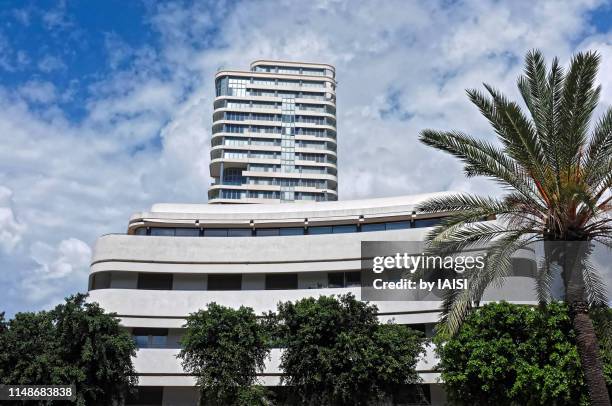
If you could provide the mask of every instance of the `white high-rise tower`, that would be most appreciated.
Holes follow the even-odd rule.
[[[263,203],[305,201],[337,201],[337,171],[335,69],[332,65],[311,63],[259,60],[252,63],[250,71],[221,70],[215,76],[216,94],[213,117],[210,173],[214,181],[209,190],[209,203]]]

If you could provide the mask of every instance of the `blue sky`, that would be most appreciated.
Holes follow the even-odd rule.
[[[601,53],[602,102],[598,113],[612,104],[612,4],[597,0],[561,1],[374,1],[352,2],[340,0],[212,2],[136,1],[0,1],[0,284],[3,288],[0,309],[10,314],[49,307],[69,294],[86,289],[89,261],[97,235],[124,232],[130,215],[157,202],[205,202],[208,180],[208,158],[214,73],[219,67],[245,69],[251,60],[263,58],[293,59],[333,63],[338,71],[339,189],[341,199],[396,195],[445,190],[499,193],[487,180],[465,179],[457,162],[415,141],[421,128],[459,129],[492,139],[488,126],[466,99],[464,90],[489,82],[516,98],[515,82],[526,50],[540,47],[548,57],[558,56],[565,64],[577,50],[596,49]]]

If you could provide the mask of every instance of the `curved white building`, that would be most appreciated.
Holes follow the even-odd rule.
[[[337,201],[336,92],[335,70],[333,66],[325,64],[264,60],[252,62],[250,71],[222,70],[215,75],[216,97],[214,103],[213,123],[212,128],[210,173],[214,181],[209,190],[209,203],[267,203],[297,201]]]
[[[234,307],[249,306],[258,314],[276,309],[278,301],[295,300],[310,296],[352,293],[360,299],[361,241],[420,241],[439,219],[414,210],[417,204],[433,194],[366,200],[302,204],[234,205],[180,204],[155,204],[150,211],[131,216],[126,234],[104,235],[97,241],[91,266],[90,300],[98,302],[108,311],[116,312],[124,325],[131,330],[140,348],[135,362],[142,394],[149,404],[180,405],[195,405],[197,397],[193,378],[184,373],[176,357],[185,317],[212,302]],[[381,319],[409,325],[430,335],[439,317],[439,302],[376,301]],[[435,368],[436,362],[431,348],[417,366],[423,382],[422,391],[430,404],[443,404],[444,398]],[[278,367],[280,350],[273,350],[271,359],[260,379],[265,385],[278,385],[281,373]]]

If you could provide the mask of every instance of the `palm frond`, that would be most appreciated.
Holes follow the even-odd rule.
[[[596,306],[606,305],[608,300],[608,295],[607,286],[600,274],[593,266],[587,257],[584,262],[583,267],[583,276],[585,291],[589,305]]]
[[[542,199],[528,175],[517,163],[491,144],[474,138],[459,132],[442,132],[431,130],[423,130],[420,135],[420,140],[426,144],[449,153],[461,159],[465,164],[466,175],[470,177],[479,175],[488,177],[505,187],[509,187],[518,191],[529,198],[542,203]]]
[[[512,270],[511,256],[517,250],[532,242],[532,238],[524,238],[523,233],[511,233],[487,248],[487,259],[485,268],[481,270],[473,269],[464,275],[468,280],[469,289],[447,292],[442,303],[442,313],[440,330],[446,334],[455,335],[464,319],[476,303],[480,302],[485,291],[490,285],[503,286],[503,279],[510,274]]]
[[[492,99],[487,98],[482,92],[473,89],[467,91],[469,98],[480,110],[494,128],[505,148],[506,152],[524,168],[541,175],[546,162],[545,156],[539,143],[532,123],[523,113],[517,104],[508,100],[503,94],[488,84],[483,84]]]
[[[560,137],[558,141],[561,146],[561,160],[563,168],[569,169],[577,166],[581,159],[580,154],[585,145],[587,132],[592,114],[599,100],[600,87],[595,87],[595,79],[601,57],[595,52],[577,53],[572,59],[564,84],[560,108],[560,123],[561,129],[559,133]]]
[[[592,186],[597,183],[597,180],[601,178],[601,169],[609,169],[612,155],[612,107],[609,107],[595,125],[587,150],[585,154],[583,167],[585,182]]]

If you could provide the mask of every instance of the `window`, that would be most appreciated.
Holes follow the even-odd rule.
[[[225,119],[228,120],[239,121],[243,121],[249,119],[249,115],[248,113],[228,112],[227,111]]]
[[[357,232],[357,226],[355,225],[339,225],[337,226],[333,226],[333,233],[350,233]]]
[[[252,233],[251,229],[241,228],[237,228],[239,229],[229,229],[228,232],[228,236],[233,237],[249,237],[253,234]]]
[[[90,286],[90,290],[102,289],[106,289],[110,288],[111,282],[111,272],[102,272],[100,273],[96,273],[91,276],[90,281],[91,279]]]
[[[342,272],[337,272],[333,273],[328,273],[328,287],[331,288],[340,288],[344,287],[344,273]]]
[[[330,226],[315,226],[313,227],[309,227],[308,229],[308,233],[311,234],[331,234],[332,232],[332,227]]]
[[[227,237],[228,233],[228,229],[205,229],[204,232],[204,236],[207,237]]]
[[[176,231],[176,236],[196,237],[199,236],[200,230],[197,228],[177,228]]]
[[[134,328],[132,332],[133,337],[136,344],[137,348],[167,348],[167,343],[168,329],[158,328]]]
[[[152,227],[151,227],[150,231],[150,235],[155,236],[174,236],[175,234],[175,229],[173,228]]]
[[[137,386],[133,392],[128,392],[126,401],[126,405],[130,405],[153,406],[162,405],[163,397],[163,387],[157,387]]]
[[[242,280],[242,274],[220,274],[216,275],[208,274],[208,290],[213,291],[241,290]]]
[[[292,227],[288,228],[281,228],[278,233],[282,236],[297,235],[304,235],[305,231],[305,229],[301,227]]]
[[[256,232],[256,236],[278,236],[279,234],[279,229],[275,228],[264,228],[260,229],[257,229]]]
[[[346,287],[357,287],[361,286],[361,272],[357,271],[355,272],[346,272],[345,275],[345,283]]]
[[[362,232],[376,231],[384,231],[385,229],[385,224],[383,223],[373,223],[369,224],[364,224],[360,227]]]
[[[146,227],[140,227],[136,229],[134,233],[136,235],[145,235],[147,234],[147,230]]]
[[[243,133],[246,131],[247,127],[239,125],[231,124],[225,124],[223,128],[224,130],[224,132],[235,133]]]
[[[358,271],[354,272],[338,272],[328,273],[328,287],[331,288],[358,287],[361,286],[361,273]]]
[[[385,223],[386,225],[386,230],[404,229],[411,228],[410,221],[400,221],[396,222],[391,222]]]
[[[297,274],[266,274],[265,278],[265,282],[266,290],[276,290],[297,289],[298,284],[297,281]]]
[[[432,227],[438,225],[442,220],[442,218],[429,218],[431,219],[426,219],[416,220],[415,223],[415,227],[419,228],[428,227]]]
[[[147,290],[172,290],[173,274],[151,273],[138,273],[138,277],[137,288]]]

